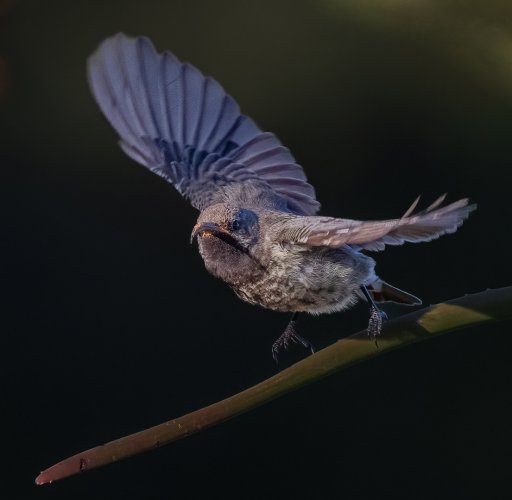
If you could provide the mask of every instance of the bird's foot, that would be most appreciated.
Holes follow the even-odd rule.
[[[290,321],[285,330],[277,340],[273,343],[272,348],[272,354],[275,362],[278,363],[278,355],[283,349],[288,350],[291,344],[295,344],[299,343],[305,347],[311,350],[311,353],[314,353],[314,348],[312,344],[307,340],[302,337],[296,333],[295,328],[295,321]]]
[[[383,322],[388,319],[386,313],[375,306],[370,307],[370,317],[368,325],[367,331],[369,338],[374,340],[377,347],[378,347],[377,340],[381,333]]]

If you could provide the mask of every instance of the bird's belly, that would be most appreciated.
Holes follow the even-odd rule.
[[[352,252],[340,254],[340,250],[319,250],[310,254],[300,254],[298,259],[275,259],[270,262],[265,273],[257,280],[239,285],[233,288],[235,292],[242,300],[267,308],[283,312],[308,312],[314,314],[334,312],[348,308],[358,300],[361,285],[366,283],[373,278],[374,260],[364,255]]]
[[[291,280],[276,280],[272,278],[258,283],[247,284],[237,288],[233,288],[238,297],[249,303],[282,312],[290,312],[303,311],[320,313],[325,312],[332,312],[343,309],[347,298],[351,297],[350,291],[342,286],[316,287],[306,286],[299,281]]]

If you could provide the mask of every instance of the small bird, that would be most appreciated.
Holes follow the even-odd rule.
[[[132,38],[120,33],[105,40],[88,60],[87,68],[89,84],[99,107],[120,137],[120,146],[127,155],[171,183],[200,213],[190,239],[197,238],[199,250],[208,271],[228,284],[240,299],[265,308],[293,314],[288,325],[271,349],[276,362],[281,349],[298,342],[313,350],[311,344],[296,332],[295,325],[298,313],[320,314],[346,310],[361,299],[367,301],[370,311],[368,335],[376,340],[380,334],[385,313],[376,304],[391,301],[406,305],[422,304],[418,298],[385,282],[375,274],[375,261],[363,252],[381,251],[388,245],[400,245],[406,242],[426,242],[455,231],[476,207],[464,199],[443,206],[444,194],[423,211],[414,213],[419,197],[400,218],[377,221],[364,221],[317,216],[320,206],[302,168],[274,134],[261,131],[254,121],[241,113],[237,104],[213,78],[206,77],[192,65],[180,62],[171,52],[157,53],[150,40],[144,37]]]

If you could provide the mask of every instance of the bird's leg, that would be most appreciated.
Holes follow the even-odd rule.
[[[278,339],[273,343],[272,348],[272,354],[275,362],[278,363],[278,356],[283,347],[286,351],[292,343],[298,343],[302,344],[305,348],[309,348],[313,354],[314,353],[314,349],[312,344],[307,340],[302,337],[296,333],[295,327],[296,321],[298,317],[298,313],[294,312],[287,326],[284,331]]]
[[[365,297],[368,302],[370,309],[370,317],[367,330],[368,334],[370,338],[375,340],[375,343],[378,347],[377,339],[380,335],[382,328],[383,320],[387,320],[387,316],[385,312],[379,309],[365,285],[360,286]]]

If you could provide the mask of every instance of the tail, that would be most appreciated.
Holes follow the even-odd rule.
[[[392,302],[404,305],[421,305],[422,301],[417,297],[391,285],[378,278],[374,282],[367,287],[376,302]]]

